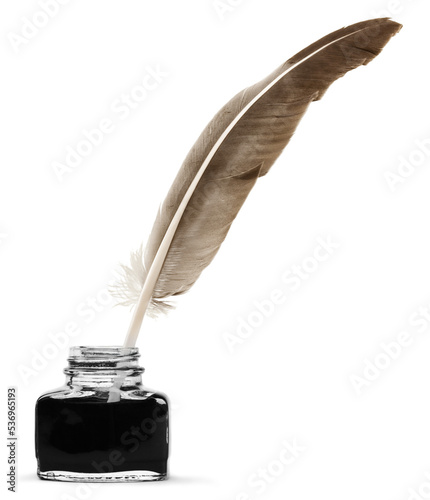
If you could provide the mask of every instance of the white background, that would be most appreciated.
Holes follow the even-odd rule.
[[[212,0],[126,1],[71,1],[24,43],[11,42],[41,8],[37,0],[1,2],[1,99],[0,260],[3,393],[1,434],[6,438],[6,385],[19,386],[19,497],[116,499],[119,494],[143,495],[148,498],[226,499],[271,498],[375,500],[410,499],[412,489],[429,499],[425,473],[430,471],[430,377],[428,320],[418,319],[430,302],[429,174],[429,1],[412,0],[283,2],[274,0],[224,1],[227,10],[220,14]],[[383,14],[390,15],[405,26],[376,60],[333,84],[322,101],[312,104],[289,146],[269,174],[253,190],[216,259],[189,294],[179,299],[176,311],[159,321],[146,320],[139,341],[147,385],[168,393],[173,405],[170,479],[164,483],[113,485],[90,490],[63,483],[38,481],[33,443],[35,398],[62,383],[68,345],[121,345],[131,316],[127,309],[113,308],[104,291],[116,268],[147,236],[157,209],[187,152],[213,114],[239,90],[259,80],[299,50],[335,29]],[[75,169],[58,179],[51,164],[65,161],[67,147],[75,146],[106,117],[112,120],[114,129]],[[286,271],[313,255],[318,237],[329,238],[340,246],[292,291],[282,278]],[[167,75],[126,117],[112,110],[113,103],[141,83],[148,69],[158,67]],[[229,352],[225,334],[236,335],[240,319],[258,318],[255,301],[265,301],[278,288],[286,299]],[[59,334],[70,322],[78,324],[81,333],[53,352],[50,334]],[[402,331],[409,340],[396,359],[387,358],[380,342],[394,342]],[[289,466],[278,467],[285,440],[304,449]],[[397,172],[402,158],[416,164],[391,189],[386,172]],[[269,470],[269,479],[258,488],[249,483],[261,469]],[[365,375],[366,360],[375,361],[387,368]],[[352,375],[363,377],[367,385],[357,390]],[[6,450],[2,444],[2,464],[6,473]],[[98,311],[87,313],[93,297]],[[0,489],[6,493],[5,472]]]

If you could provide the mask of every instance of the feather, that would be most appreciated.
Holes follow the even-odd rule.
[[[220,110],[204,130],[185,159],[158,213],[143,256],[142,248],[132,255],[130,266],[122,266],[123,274],[113,293],[127,305],[136,304],[125,345],[134,346],[145,312],[155,315],[172,307],[165,299],[185,293],[195,282],[217,253],[233,221],[258,178],[266,174],[287,144],[310,103],[321,98],[331,84],[350,70],[368,63],[378,55],[391,37],[401,29],[401,25],[385,18],[365,21],[339,30],[326,36],[295,55],[263,80],[239,93]]]

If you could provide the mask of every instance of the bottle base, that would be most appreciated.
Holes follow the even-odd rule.
[[[155,481],[159,481],[167,479],[167,475],[165,472],[164,474],[150,471],[120,471],[116,472],[92,474],[63,471],[38,471],[38,477],[43,480],[47,480],[71,482],[99,482],[103,483],[110,482],[134,482]]]

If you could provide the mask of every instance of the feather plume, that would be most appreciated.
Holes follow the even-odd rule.
[[[134,346],[145,312],[154,315],[171,307],[165,299],[185,293],[195,282],[217,253],[233,221],[258,178],[266,174],[287,144],[310,103],[320,99],[331,84],[350,70],[368,63],[378,55],[391,37],[401,29],[401,25],[385,18],[365,21],[339,30],[326,36],[295,55],[263,80],[239,93],[220,110],[204,130],[185,159],[159,211],[143,255],[142,249],[132,254],[130,266],[123,266],[123,275],[113,293],[127,305],[136,304],[125,345]]]

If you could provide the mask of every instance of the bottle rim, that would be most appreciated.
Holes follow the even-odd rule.
[[[139,351],[139,347],[110,346],[71,346],[69,349],[69,360],[85,359],[92,360],[99,358],[102,360],[120,358],[131,357],[134,359],[140,357]]]
[[[68,364],[64,371],[67,375],[80,376],[84,376],[87,374],[94,375],[96,374],[101,377],[106,376],[112,376],[119,373],[127,374],[127,376],[133,376],[138,375],[144,372],[144,368],[140,366],[139,361],[140,354],[138,347],[108,346],[71,346],[69,351]]]

